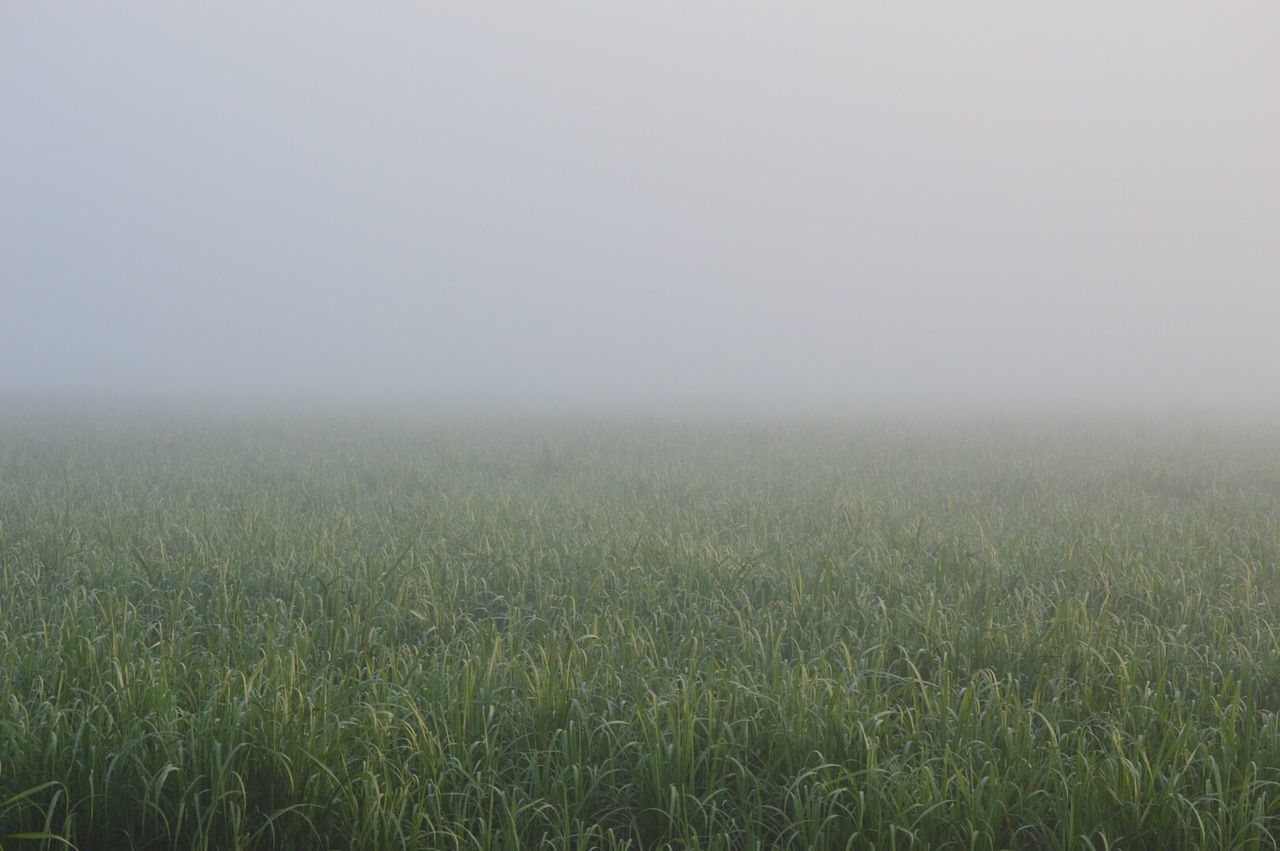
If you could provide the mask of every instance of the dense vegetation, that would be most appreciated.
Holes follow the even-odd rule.
[[[578,425],[573,427],[268,423],[85,425],[29,418],[5,423],[0,445],[0,829],[5,849],[65,844],[14,835],[51,834],[82,848],[1067,848],[1274,847],[1280,828],[1280,440],[1262,430],[1202,433],[1032,427],[930,429],[844,424],[755,427]]]

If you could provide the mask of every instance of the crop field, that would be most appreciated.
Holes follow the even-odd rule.
[[[163,849],[1275,848],[1280,826],[1280,434],[1260,427],[1203,430],[1113,425],[910,426],[848,422],[764,425],[443,423],[253,420],[88,423],[50,416],[9,418],[0,428],[0,838],[2,848]]]

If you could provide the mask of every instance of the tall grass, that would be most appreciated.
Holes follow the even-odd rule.
[[[9,422],[0,438],[0,838],[4,848],[613,848],[1273,848],[1280,825],[1280,440],[1261,432],[1190,436],[1035,429],[907,431],[863,426],[510,428],[261,425],[36,428]]]

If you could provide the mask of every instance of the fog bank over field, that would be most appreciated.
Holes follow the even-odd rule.
[[[428,408],[806,412],[949,409],[1273,411],[1280,407],[1280,97],[1280,4],[1174,2],[990,4],[428,4],[391,8],[238,2],[173,6],[6,3],[0,14],[0,397],[76,400],[218,400],[238,404],[345,399]]]

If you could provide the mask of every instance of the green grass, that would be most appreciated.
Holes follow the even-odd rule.
[[[0,838],[3,848],[636,848],[1274,848],[1280,830],[1280,437],[1261,430],[1198,434],[1093,428],[908,429],[869,425],[488,427],[168,421],[144,427],[14,418],[0,432]]]

